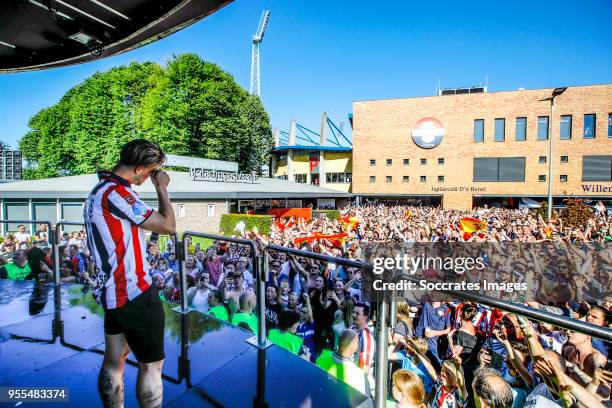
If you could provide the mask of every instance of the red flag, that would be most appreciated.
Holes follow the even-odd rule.
[[[329,234],[327,235],[319,233],[314,233],[313,235],[295,238],[294,240],[294,244],[298,245],[304,242],[313,242],[318,239],[323,239],[327,240],[333,244],[333,245],[338,247],[342,245],[344,241],[344,238],[349,234],[345,233]]]

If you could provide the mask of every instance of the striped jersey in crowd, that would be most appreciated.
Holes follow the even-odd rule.
[[[151,283],[151,278],[148,273],[150,266],[146,258],[146,238],[145,231],[139,227],[154,211],[139,199],[137,194],[132,190],[128,181],[110,172],[98,172],[99,182],[93,189],[85,202],[84,217],[88,239],[87,243],[99,271],[98,282],[94,295],[106,310],[123,306],[128,299],[133,299],[148,289]]]
[[[371,367],[374,365],[375,345],[375,338],[371,328],[369,326],[365,326],[363,330],[359,330],[355,325],[351,326],[351,330],[353,330],[357,333],[358,337],[359,345],[355,358],[356,358],[356,364],[361,368],[367,367],[367,366]]]

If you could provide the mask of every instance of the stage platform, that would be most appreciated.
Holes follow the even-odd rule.
[[[255,406],[282,407],[370,407],[373,403],[363,395],[320,370],[312,364],[274,345],[263,351],[246,342],[253,334],[195,311],[184,315],[171,311],[176,305],[166,304],[165,361],[163,369],[164,395],[164,407],[236,407],[242,408]],[[70,403],[21,403],[18,407],[90,407],[101,406],[97,392],[97,374],[103,358],[104,342],[102,308],[92,299],[91,292],[81,285],[65,284],[58,288],[29,281],[0,280],[0,386],[21,387],[69,387]],[[138,407],[135,391],[137,369],[134,356],[130,355],[125,372],[125,407]],[[14,403],[0,403],[0,407],[17,405]]]

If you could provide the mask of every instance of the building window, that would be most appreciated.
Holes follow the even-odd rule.
[[[539,175],[538,178],[539,182],[545,182],[546,180],[546,175]]]
[[[490,181],[506,182],[509,181],[525,182],[525,157],[494,157],[490,158],[473,158],[473,182]]]
[[[376,181],[376,176],[370,176],[369,178],[369,182],[371,183],[375,183]]]
[[[5,201],[4,208],[5,219],[11,220],[27,220],[29,217],[29,207],[28,203],[6,202]],[[6,232],[16,232],[19,224],[17,223],[10,223],[5,225]],[[32,233],[31,228],[31,224],[24,224],[27,232]]]
[[[444,158],[438,158],[438,165],[444,165],[445,161],[444,162]]]
[[[177,217],[182,218],[184,218],[186,214],[186,208],[185,204],[178,204],[177,207],[178,211],[177,212]]]
[[[572,120],[572,116],[570,115],[562,115],[560,118],[560,139],[563,140],[567,140],[571,139]]]
[[[404,183],[408,183],[409,181],[409,176],[405,175],[404,175],[402,179],[402,180]]]
[[[420,176],[420,181],[421,183],[425,183],[427,181],[427,177],[425,176]]]
[[[374,159],[370,159],[370,166],[375,166],[376,164],[376,160]]]
[[[485,142],[484,141],[484,119],[475,119],[474,122],[474,142],[479,143]]]
[[[288,175],[282,175],[280,176],[275,177],[280,180],[288,180]]]
[[[445,181],[445,177],[443,175],[439,175],[437,178],[438,182],[443,183]]]
[[[386,183],[392,183],[392,176],[386,176]]]
[[[560,162],[563,163],[568,163],[569,161],[569,160],[568,156],[564,155],[566,156],[561,156],[560,158]]]
[[[392,159],[386,159],[386,165],[388,166],[392,166]]]
[[[596,137],[596,115],[594,114],[585,114],[584,117],[584,132],[583,134],[584,138],[591,139]]]
[[[294,178],[295,182],[300,183],[306,183],[307,179],[307,175],[305,174],[295,174]]]
[[[420,164],[422,165],[426,165],[427,163],[427,159],[423,158],[420,159]]]
[[[612,137],[612,113],[609,113],[608,118],[608,137]]]
[[[612,155],[593,155],[589,156],[583,156],[582,175],[582,181],[612,182]],[[590,191],[588,190],[584,192]]]
[[[352,181],[352,173],[344,173],[342,172],[338,173],[336,172],[326,173],[326,182],[329,183],[351,183]]]
[[[525,117],[517,117],[516,119],[515,140],[518,141],[524,141],[526,140],[527,118]]]
[[[496,118],[495,120],[495,124],[494,141],[499,142],[504,142],[505,140],[505,119],[503,118]]]
[[[403,164],[404,166],[408,166],[409,164],[409,159],[403,159]]]
[[[549,124],[549,117],[547,116],[540,116],[539,118],[538,116],[537,136],[537,140],[548,140]]]
[[[49,221],[54,225],[57,221],[57,208],[56,203],[45,203],[33,202],[33,216],[35,220],[40,220]],[[27,217],[23,219],[27,219]]]
[[[567,182],[568,180],[568,176],[566,175],[560,175],[560,182]]]
[[[539,156],[539,164],[545,164],[547,161],[547,157],[545,156]]]

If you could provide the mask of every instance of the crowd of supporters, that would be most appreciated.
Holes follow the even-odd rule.
[[[507,407],[600,406],[609,403],[612,377],[609,364],[610,344],[583,334],[565,330],[474,303],[423,298],[398,300],[396,323],[389,334],[387,347],[388,359],[394,363],[389,400],[401,407]],[[599,202],[588,221],[581,225],[565,226],[559,217],[547,223],[536,211],[487,208],[468,210],[443,210],[438,208],[374,205],[350,206],[342,210],[340,218],[277,218],[268,234],[242,228],[222,233],[255,241],[258,253],[269,243],[354,260],[360,259],[362,243],[389,242],[407,243],[418,242],[557,242],[577,245],[580,250],[557,256],[590,261],[588,252],[597,251],[600,260],[590,270],[566,277],[573,299],[547,301],[544,297],[527,305],[543,309],[601,326],[609,326],[612,309],[612,243],[612,217]],[[364,296],[362,270],[282,252],[272,252],[268,258],[265,297],[265,318],[268,338],[277,345],[308,360],[366,395],[372,394],[376,344],[379,337],[375,330],[376,310]],[[253,332],[257,333],[254,257],[250,247],[224,241],[194,242],[186,236],[187,299],[190,307]],[[1,278],[51,280],[52,266],[47,231],[42,228],[31,237],[21,225],[17,232],[7,237],[0,247]],[[171,240],[152,240],[148,242],[149,273],[163,300],[178,303],[181,298],[176,244]],[[99,279],[87,248],[85,232],[65,233],[59,247],[61,281],[97,285]],[[483,223],[470,233],[461,224],[465,219]],[[499,265],[499,275],[515,273],[506,265]],[[598,299],[580,295],[595,289]]]

